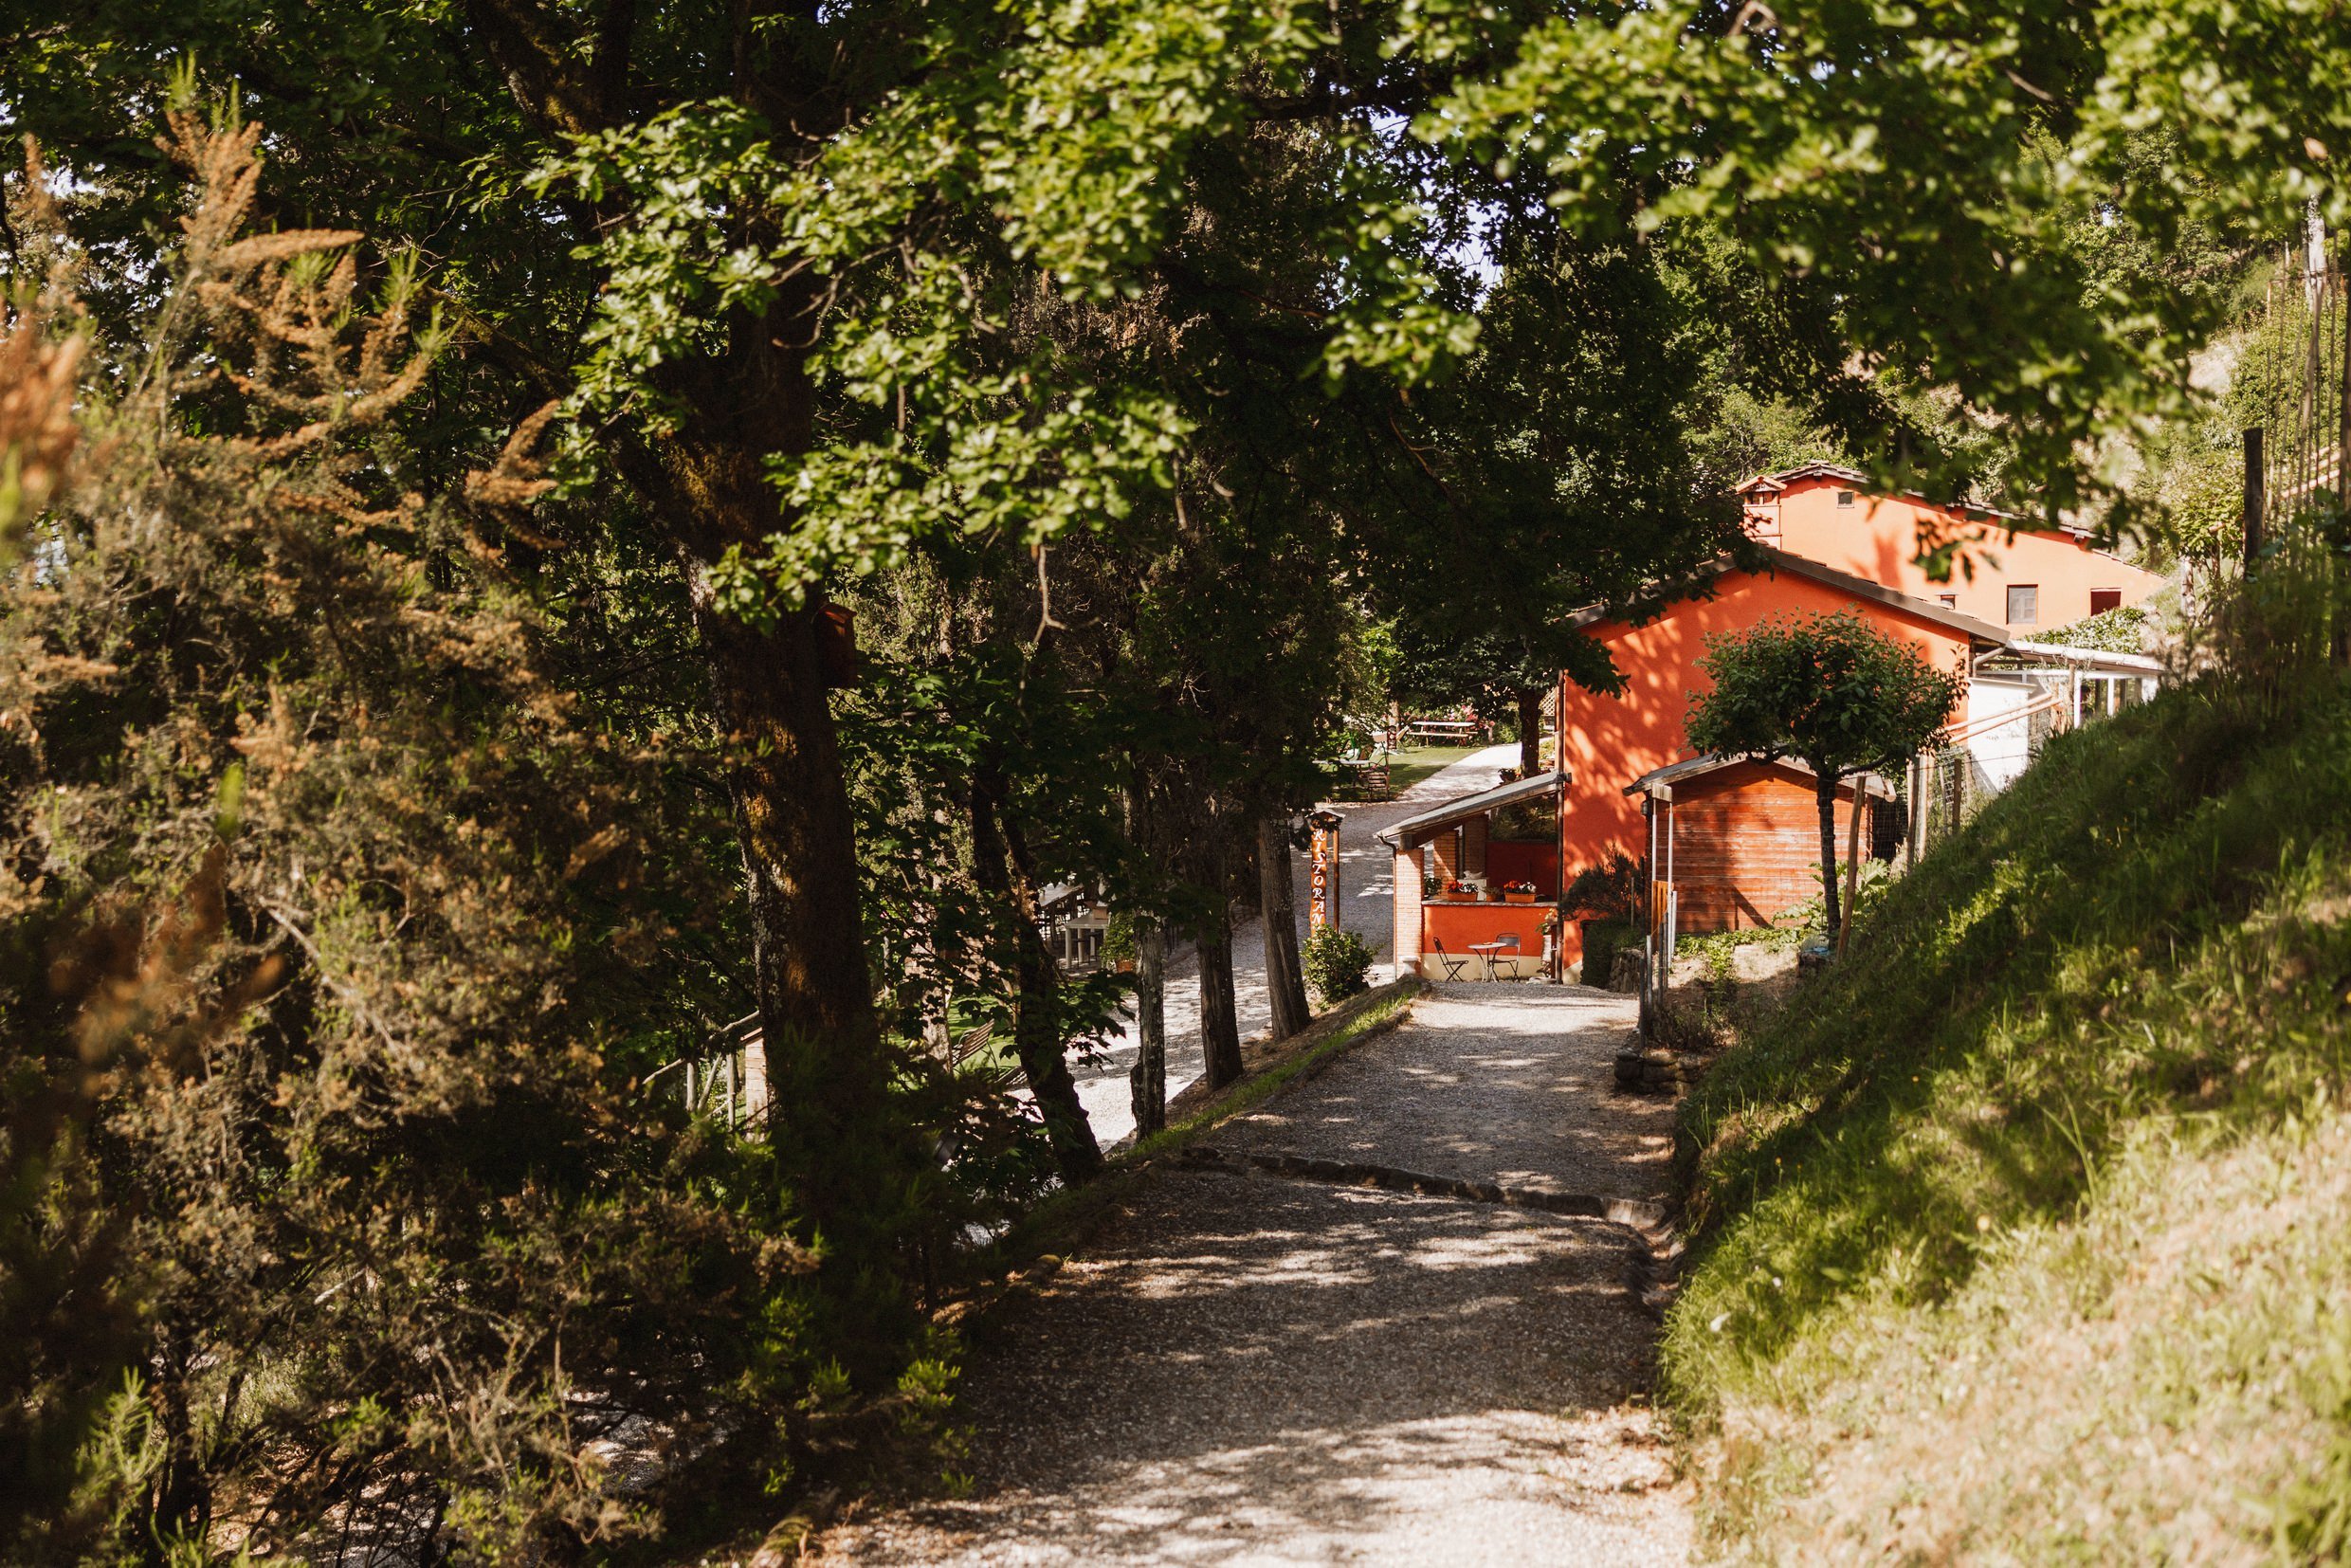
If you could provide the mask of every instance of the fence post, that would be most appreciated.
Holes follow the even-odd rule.
[[[2243,536],[2243,567],[2247,575],[2253,574],[2263,544],[2263,516],[2265,508],[2264,431],[2262,427],[2251,427],[2244,430]]]

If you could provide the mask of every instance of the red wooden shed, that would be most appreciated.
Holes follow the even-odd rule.
[[[1768,762],[1702,757],[1655,770],[1626,787],[1627,795],[1644,795],[1653,841],[1651,863],[1662,892],[1678,894],[1678,931],[1691,936],[1774,924],[1780,915],[1819,899],[1821,863],[1815,773],[1794,758]],[[1837,856],[1844,860],[1856,793],[1891,812],[1894,793],[1883,780],[1868,775],[1841,782],[1835,811]],[[1884,839],[1866,819],[1862,840],[1865,855]]]

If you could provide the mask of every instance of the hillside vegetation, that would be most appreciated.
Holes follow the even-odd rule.
[[[1667,1330],[1663,1389],[1697,1464],[1713,1549],[1739,1559],[2331,1560],[2351,1552],[2351,1124],[2342,1105],[2351,1025],[2351,690],[2318,659],[2293,677],[2210,674],[2111,722],[2059,739],[2020,782],[1895,889],[1841,967],[1722,1063],[1686,1105],[1681,1151],[1697,1256]]]

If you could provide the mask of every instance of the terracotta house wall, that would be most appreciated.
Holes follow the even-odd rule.
[[[1624,787],[1656,768],[1693,757],[1684,730],[1691,695],[1709,684],[1697,666],[1707,635],[1742,630],[1774,613],[1807,614],[1852,611],[1887,634],[1911,643],[1938,668],[1963,671],[1969,647],[1964,633],[1788,572],[1777,574],[1732,572],[1718,579],[1713,598],[1684,600],[1640,628],[1604,622],[1586,632],[1606,644],[1627,684],[1622,696],[1596,695],[1562,679],[1560,697],[1561,762],[1576,782],[1561,803],[1562,880],[1621,853],[1638,861],[1647,853],[1647,830],[1639,801],[1623,793]],[[1572,922],[1563,933],[1569,964],[1580,962],[1580,939]]]
[[[1673,803],[1661,805],[1661,855],[1668,823],[1672,834],[1674,883],[1679,892],[1679,930],[1695,936],[1770,924],[1778,915],[1818,898],[1820,864],[1817,806],[1811,776],[1762,764],[1741,764],[1677,786]],[[1835,808],[1837,855],[1842,864],[1850,834],[1853,791],[1848,785]]]
[[[2019,532],[2010,538],[2007,520],[1936,506],[1915,499],[1873,496],[1832,475],[1793,479],[1777,496],[1749,498],[1750,527],[1759,538],[1786,551],[1936,604],[1948,595],[1951,607],[2028,638],[2091,614],[2091,593],[2101,589],[2118,592],[2122,606],[2137,604],[2160,590],[2166,580],[2056,531]],[[1943,536],[1967,539],[1963,554],[1974,572],[1956,567],[1949,581],[1937,582],[1914,562],[1922,519]],[[2035,586],[2039,609],[2032,623],[2009,623],[2006,589],[2012,584]],[[1852,505],[1836,505],[1839,491],[1853,493]]]

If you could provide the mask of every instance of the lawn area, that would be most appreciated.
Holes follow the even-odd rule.
[[[1467,758],[1486,748],[1484,744],[1462,746],[1429,746],[1415,747],[1391,754],[1390,775],[1392,788],[1399,793],[1453,763]]]

